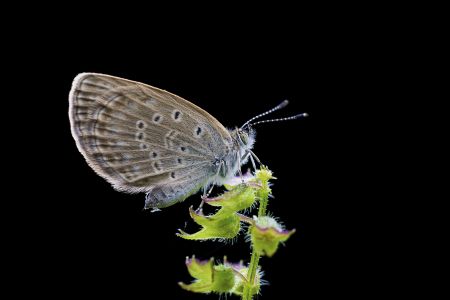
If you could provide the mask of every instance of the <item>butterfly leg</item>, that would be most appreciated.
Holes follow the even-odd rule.
[[[250,155],[250,159],[252,163],[253,168],[254,168],[255,173],[257,169],[256,170],[256,166],[253,156]]]
[[[213,189],[215,185],[213,182],[212,185],[210,189],[206,193],[206,189],[204,189],[203,194],[201,198],[202,199],[200,204],[196,211],[196,213],[200,213],[202,212],[202,208],[204,204],[206,198],[208,198],[210,194],[211,194]],[[219,165],[218,169],[215,175],[215,177],[218,175],[221,169],[224,165],[224,161],[221,161]]]
[[[253,151],[249,150],[248,150],[251,155],[251,157],[253,157],[257,161],[259,165],[262,165],[261,161],[259,159],[254,153]]]
[[[223,166],[224,168],[225,162],[223,161],[224,160],[220,161],[219,166],[216,172],[215,176],[216,178],[219,174],[222,168]],[[213,182],[211,187],[206,194],[203,195],[203,197],[208,198],[211,193],[215,185],[214,182]]]
[[[204,197],[206,196],[202,196],[202,199],[198,207],[195,211],[195,213],[201,215],[203,214],[202,211],[203,206],[205,201],[204,201],[203,197]]]
[[[248,159],[249,157],[251,161],[251,162],[255,172],[256,172],[256,165],[254,160],[253,157],[252,157],[250,152],[247,152],[246,156],[244,157],[244,161]]]
[[[204,193],[203,198],[206,198],[210,196],[208,195],[210,195],[212,191],[215,186],[215,184],[212,184],[211,188],[209,189],[207,193]]]
[[[241,159],[239,154],[237,155],[238,161],[238,172],[241,179],[241,182],[244,183],[244,179],[242,174],[241,165]]]

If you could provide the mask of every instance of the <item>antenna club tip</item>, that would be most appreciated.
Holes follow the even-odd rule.
[[[289,100],[285,99],[287,100],[285,100],[277,106],[277,109],[279,109],[283,108],[289,104]]]

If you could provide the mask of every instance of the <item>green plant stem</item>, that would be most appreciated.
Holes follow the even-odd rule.
[[[259,204],[258,217],[261,217],[266,215],[267,211],[268,201],[270,190],[268,183],[268,181],[262,183],[262,187],[260,191],[259,200]]]
[[[258,213],[258,217],[261,217],[266,215],[267,208],[268,202],[268,195],[263,195],[266,197],[262,197],[260,200]]]
[[[253,291],[252,287],[254,287],[257,268],[259,264],[260,255],[256,251],[252,250],[252,254],[249,268],[248,273],[248,281],[247,285],[245,285],[242,297],[242,300],[252,300],[252,291]]]
[[[256,276],[257,270],[259,264],[260,254],[255,251],[252,244],[252,253],[249,267],[247,276],[248,282],[245,286],[243,292],[242,296],[242,300],[252,300],[253,296],[252,294]],[[258,212],[258,217],[265,216],[267,211],[268,199],[268,192],[263,192],[260,196]],[[264,184],[262,191],[267,191],[268,189],[267,183]]]

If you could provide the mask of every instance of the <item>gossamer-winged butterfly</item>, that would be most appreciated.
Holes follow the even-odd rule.
[[[146,192],[145,208],[155,209],[167,207],[182,201],[202,188],[205,192],[210,186],[221,185],[240,171],[240,167],[250,158],[254,166],[253,158],[258,160],[251,150],[254,144],[255,132],[251,126],[260,123],[294,119],[307,115],[301,114],[286,118],[261,121],[252,123],[254,120],[286,106],[288,102],[284,101],[276,107],[247,121],[242,127],[230,130],[226,129],[220,122],[204,110],[184,99],[168,92],[145,84],[107,75],[92,73],[81,73],[74,79],[69,98],[69,115],[72,134],[79,150],[94,171],[109,182],[117,190],[131,193]]]

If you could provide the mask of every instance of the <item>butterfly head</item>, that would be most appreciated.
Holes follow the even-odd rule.
[[[252,149],[255,141],[255,137],[256,133],[254,129],[249,126],[244,127],[246,128],[237,128],[231,132],[232,137],[237,141],[239,148],[244,149],[242,150]]]

